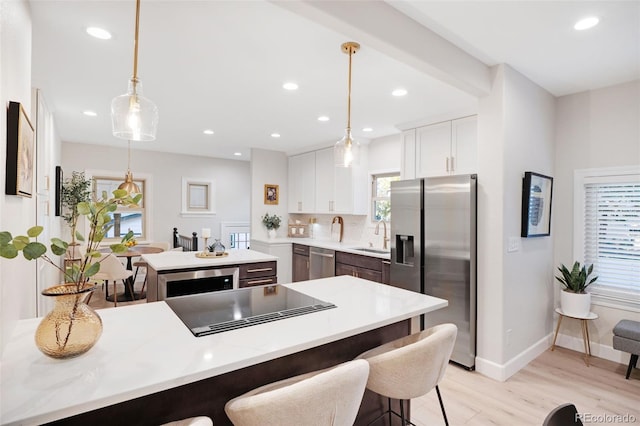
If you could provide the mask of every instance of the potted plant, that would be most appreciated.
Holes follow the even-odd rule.
[[[590,313],[591,299],[591,295],[585,291],[587,287],[597,280],[597,276],[588,281],[589,277],[593,270],[593,265],[587,267],[576,261],[570,271],[563,263],[558,269],[562,275],[561,277],[554,277],[562,284],[563,288],[561,292],[561,309],[567,316],[584,317]]]
[[[262,218],[262,222],[266,227],[268,231],[269,238],[275,238],[276,234],[276,230],[280,227],[281,217],[274,214],[270,216],[267,212]]]
[[[82,202],[89,202],[91,198],[91,180],[86,179],[83,172],[73,171],[71,178],[66,179],[63,184],[61,194],[62,200],[62,205],[67,211],[61,216],[69,226],[71,231],[71,237],[69,258],[76,259],[80,256],[76,251],[77,244],[76,239],[77,226],[80,215],[77,206]]]
[[[36,331],[36,344],[43,353],[54,358],[66,358],[79,355],[89,350],[100,337],[102,330],[101,320],[97,313],[85,303],[86,296],[96,288],[90,279],[100,270],[100,256],[99,245],[112,227],[112,220],[110,213],[116,210],[118,206],[136,206],[141,198],[141,193],[132,198],[125,190],[114,190],[112,198],[108,199],[105,191],[100,201],[81,201],[76,206],[78,215],[85,216],[89,223],[89,233],[86,239],[86,250],[79,260],[66,268],[60,267],[60,262],[48,254],[49,249],[53,256],[63,256],[67,251],[70,244],[59,238],[52,238],[49,248],[36,240],[44,228],[35,226],[27,230],[26,235],[13,236],[7,231],[0,232],[0,256],[9,259],[16,258],[21,251],[26,260],[41,259],[61,271],[64,278],[64,283],[45,289],[41,294],[54,297],[55,303],[54,309],[43,318]],[[110,245],[111,251],[118,253],[127,251],[127,244],[133,237],[131,230],[120,242]],[[80,241],[85,241],[85,236],[76,231],[75,238]]]

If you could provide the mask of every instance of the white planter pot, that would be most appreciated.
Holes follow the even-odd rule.
[[[275,239],[277,234],[275,229],[271,229],[269,230],[268,231],[268,235],[269,239]]]
[[[582,294],[570,292],[563,290],[561,292],[561,297],[560,301],[561,309],[565,315],[576,317],[585,317],[589,315],[591,303],[591,297],[590,293],[584,293]]]

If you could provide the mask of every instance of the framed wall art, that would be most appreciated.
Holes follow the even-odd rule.
[[[192,178],[182,177],[182,207],[181,216],[188,216],[215,215],[215,182],[211,180],[199,178]]]
[[[56,166],[55,171],[55,216],[61,216],[62,210],[62,198],[63,176],[63,171],[61,166]]]
[[[277,205],[279,202],[279,185],[269,184],[264,184],[264,205]]]
[[[16,195],[28,197],[32,197],[34,181],[35,153],[35,134],[34,129],[23,106],[17,102],[9,102],[7,113],[7,147],[6,170],[6,178],[5,193],[9,195]]]
[[[553,178],[533,172],[526,172],[523,181],[522,206],[521,227],[521,237],[533,237],[550,236],[550,231]]]

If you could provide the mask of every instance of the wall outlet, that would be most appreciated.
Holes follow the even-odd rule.
[[[508,240],[508,246],[507,251],[510,252],[515,252],[519,250],[520,248],[520,238],[516,237],[509,237]]]
[[[507,329],[505,335],[505,345],[506,347],[510,347],[511,343],[511,335],[512,329]]]

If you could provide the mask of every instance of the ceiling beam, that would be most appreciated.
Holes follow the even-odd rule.
[[[368,45],[382,53],[472,95],[480,97],[490,93],[490,68],[486,65],[439,35],[382,1],[364,1],[272,0],[273,3],[326,27],[344,34],[363,45]]]

